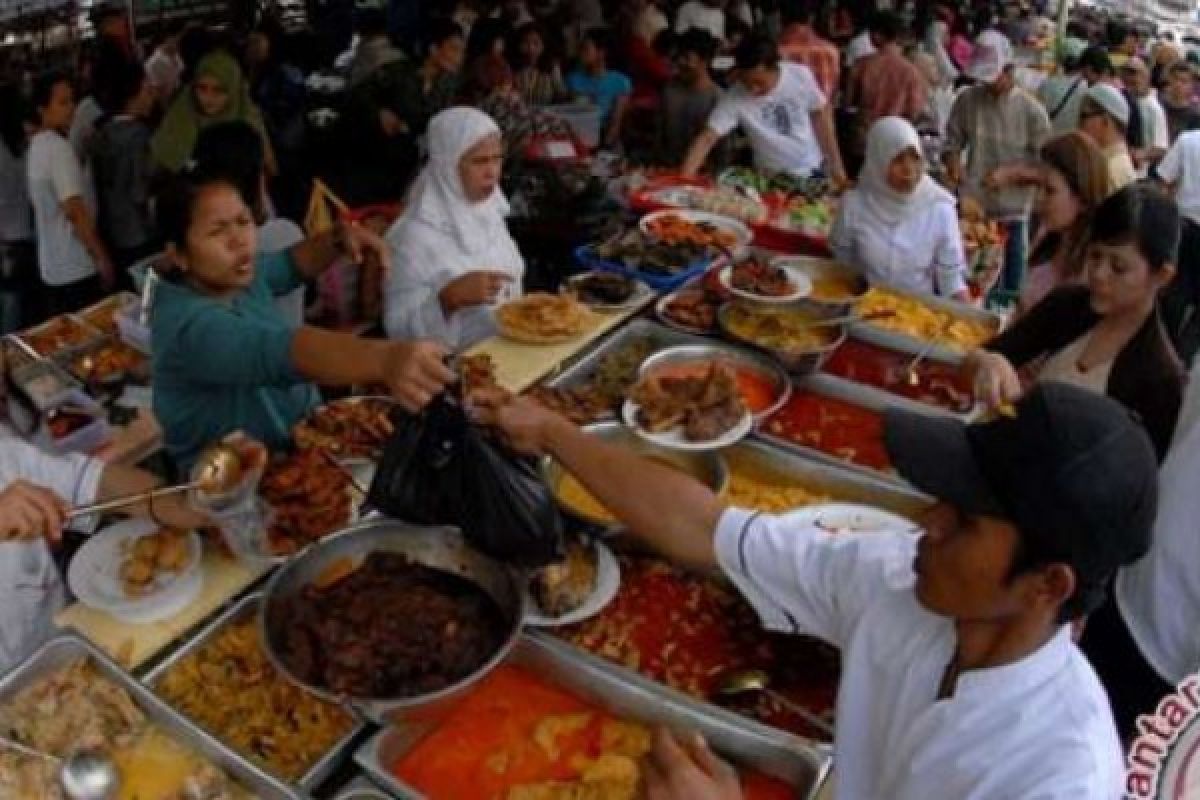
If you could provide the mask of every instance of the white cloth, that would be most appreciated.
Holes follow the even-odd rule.
[[[32,138],[27,156],[27,170],[29,194],[35,215],[39,269],[44,282],[53,286],[70,284],[96,274],[96,267],[65,214],[62,204],[71,197],[80,197],[94,216],[96,207],[94,196],[89,190],[79,160],[67,140],[55,131],[41,131]]]
[[[653,44],[658,35],[669,28],[669,22],[665,14],[654,4],[648,3],[638,16],[634,26],[634,32],[646,42]]]
[[[1169,131],[1165,111],[1153,90],[1150,94],[1136,99],[1141,115],[1144,136],[1145,146],[1165,150],[1169,147]]]
[[[697,28],[707,31],[719,42],[723,42],[725,38],[725,15],[723,9],[710,7],[700,0],[690,0],[678,8],[674,31],[681,34],[692,28]]]
[[[909,148],[924,158],[920,138],[910,123],[899,117],[884,117],[875,123],[868,134],[866,156],[857,187],[844,197],[831,236],[831,247],[839,260],[862,271],[871,283],[879,283],[919,292],[953,295],[966,289],[966,264],[953,196],[924,173],[912,193],[899,193],[888,185],[886,175],[891,162]]]
[[[1157,166],[1157,173],[1162,180],[1174,185],[1176,202],[1182,215],[1196,224],[1200,224],[1200,131],[1185,131],[1178,137]]]
[[[26,156],[14,157],[4,142],[0,139],[0,243],[31,240],[34,233],[26,172]]]
[[[1014,664],[960,674],[952,696],[938,701],[939,684],[957,646],[954,622],[921,608],[913,591],[916,538],[909,534],[829,534],[807,523],[731,509],[718,522],[715,544],[719,565],[757,611],[767,629],[818,636],[841,649],[842,673],[838,694],[835,756],[838,766],[836,797],[840,800],[987,800],[1010,798],[1117,800],[1122,794],[1124,772],[1122,753],[1104,689],[1065,627],[1037,651]]]
[[[61,577],[44,540],[0,542],[0,674],[4,674],[54,633],[53,615],[64,606],[65,598]],[[50,489],[72,505],[88,504],[95,501],[104,466],[101,462],[81,455],[51,456],[0,429],[0,489],[20,479]]]
[[[266,254],[275,253],[291,248],[305,239],[305,233],[296,223],[288,219],[276,217],[266,221],[258,228],[257,243],[257,252]],[[297,328],[304,324],[305,301],[306,290],[303,285],[284,295],[275,297],[274,302],[284,319],[291,326]]]
[[[145,63],[145,70],[158,95],[164,102],[170,100],[178,89],[181,76],[184,69],[184,64],[181,56],[176,53],[169,53],[161,47],[157,47]]]
[[[740,84],[723,94],[708,120],[708,127],[722,137],[740,125],[750,141],[757,168],[767,172],[785,172],[800,177],[806,177],[821,166],[822,154],[811,123],[811,114],[826,106],[826,99],[807,66],[789,62],[780,62],[780,79],[773,90],[761,97],[752,95]]]
[[[870,38],[869,31],[865,30],[854,36],[847,45],[845,51],[845,61],[847,68],[851,67],[859,60],[869,55],[873,54],[876,50]]]
[[[1176,684],[1200,668],[1200,628],[1195,624],[1200,607],[1200,495],[1196,488],[1196,477],[1200,470],[1200,360],[1193,368],[1171,448],[1160,472],[1158,512],[1152,545],[1147,555],[1134,564],[1119,571],[1115,590],[1118,609],[1142,655],[1167,683]]]
[[[384,301],[384,324],[390,338],[436,338],[457,351],[495,332],[492,307],[463,308],[446,317],[437,298],[442,287],[472,271],[495,271],[507,273],[513,279],[497,304],[519,295],[525,264],[504,222],[510,207],[499,188],[483,202],[470,203],[465,196],[458,167],[466,151],[500,130],[490,116],[474,109],[458,107],[437,114],[429,124],[430,159],[413,188],[407,210],[392,226],[386,237],[393,250],[393,266],[388,275]]]

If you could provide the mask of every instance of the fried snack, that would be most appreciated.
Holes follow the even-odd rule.
[[[693,222],[678,214],[665,214],[649,220],[646,224],[647,231],[658,240],[668,244],[681,244],[716,248],[722,250],[730,250],[738,244],[737,234],[729,229],[707,222]]]
[[[542,567],[533,576],[530,583],[531,595],[543,613],[551,617],[559,617],[571,612],[583,605],[595,589],[598,576],[598,564],[595,548],[575,540],[568,544],[566,556],[560,561]]]
[[[631,399],[640,406],[637,415],[637,423],[650,433],[661,433],[682,427],[684,439],[693,442],[709,441],[718,438],[734,428],[744,417],[747,411],[738,388],[735,368],[719,360],[713,360],[701,374],[676,375],[654,372],[645,375],[632,390]]]
[[[293,430],[293,440],[297,447],[304,449],[319,449],[339,458],[376,458],[394,431],[390,415],[396,405],[388,399],[380,397],[356,397],[334,401],[314,411],[309,417],[297,424]]]
[[[30,347],[44,357],[48,357],[62,350],[83,344],[94,339],[96,335],[74,319],[65,315],[53,318],[45,323],[35,332],[26,333],[21,336]]]
[[[508,303],[496,310],[495,315],[499,330],[502,335],[515,341],[532,344],[551,344],[566,341],[582,333],[593,317],[586,307],[570,297],[545,293],[533,293]]]
[[[887,330],[938,344],[949,349],[964,352],[981,345],[997,333],[995,326],[989,323],[971,319],[932,307],[913,298],[877,287],[870,290],[858,304],[859,314],[867,315],[879,312],[891,312],[890,316],[872,320],[872,324]]]
[[[131,597],[140,597],[157,589],[160,576],[166,574],[180,574],[187,566],[190,553],[188,533],[167,527],[123,544],[123,559],[118,571],[125,594]]]
[[[495,389],[498,385],[495,373],[495,365],[490,355],[486,353],[478,353],[478,354],[462,357],[459,362],[459,368],[464,394],[468,396],[476,391]]]
[[[225,627],[211,640],[168,670],[155,690],[160,696],[236,751],[287,782],[296,782],[353,727],[353,719],[344,711],[295,686],[276,671],[265,656],[255,620],[249,619]]]
[[[583,426],[612,417],[613,410],[612,405],[609,398],[591,384],[575,388],[556,388],[540,386],[530,389],[526,395],[545,408],[563,415],[577,425]]]
[[[279,556],[294,554],[309,544],[345,526],[351,521],[352,499],[348,490],[350,480],[317,449],[301,449],[268,465],[260,486],[260,495],[272,507],[273,515],[267,534],[268,546],[272,554]]]
[[[792,352],[823,349],[835,341],[837,328],[827,326],[812,327],[813,319],[799,311],[750,308],[736,304],[727,310],[722,321],[727,331],[734,336],[763,348]]]

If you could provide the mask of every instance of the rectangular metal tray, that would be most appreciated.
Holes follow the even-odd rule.
[[[14,336],[28,352],[36,355],[39,360],[48,359],[57,354],[58,351],[44,355],[40,354],[30,343],[30,338],[45,330],[59,316],[69,318],[89,333],[89,337],[74,345],[70,349],[87,346],[94,343],[103,337],[102,333],[81,317],[73,313],[67,313],[58,315],[23,331],[17,332]]]
[[[541,383],[547,387],[564,389],[576,387],[586,382],[595,371],[600,360],[611,353],[618,351],[634,340],[649,337],[654,343],[655,351],[678,345],[710,345],[715,342],[711,338],[684,333],[644,318],[637,318],[619,328],[569,365]]]
[[[241,599],[209,622],[190,639],[142,677],[142,682],[153,691],[169,671],[184,659],[207,645],[225,628],[257,613],[263,592],[256,592]],[[345,759],[356,739],[367,727],[367,723],[359,718],[347,735],[340,740],[301,777],[297,785],[305,791],[311,791],[322,784]]]
[[[943,298],[887,287],[888,291],[914,300],[932,308],[949,313],[961,318],[992,324],[997,334],[1002,331],[1007,319],[1004,315]],[[850,324],[850,334],[864,341],[915,355],[924,351],[930,344],[925,340],[888,330],[867,321],[861,321]],[[962,361],[964,352],[941,346],[934,346],[929,351],[931,355],[941,360]]]
[[[716,752],[736,765],[759,771],[795,786],[797,798],[814,798],[832,763],[829,748],[743,718],[725,710],[709,706],[544,635],[526,633],[505,663],[523,666],[617,716],[650,724],[662,724],[679,731],[695,731],[703,735]],[[410,750],[432,729],[430,725],[414,722],[383,729],[366,742],[355,754],[356,763],[378,784],[403,800],[424,800],[424,796],[394,777],[387,767]]]
[[[80,319],[91,327],[99,330],[97,326],[90,322],[89,317],[103,309],[107,309],[114,314],[130,302],[136,303],[139,299],[137,295],[127,291],[121,291],[113,294],[87,307],[73,313],[74,317]],[[115,330],[112,335],[116,335]]]
[[[194,725],[151,692],[85,639],[74,635],[63,635],[50,641],[0,680],[0,704],[35,681],[82,658],[90,660],[100,674],[129,693],[136,706],[168,735],[191,747],[199,754],[223,770],[245,789],[255,794],[262,800],[301,800],[302,795],[236,754],[211,735]]]
[[[848,468],[844,461],[834,463],[814,459],[808,450],[794,445],[783,448],[774,441],[746,439],[723,453],[731,473],[743,465],[788,479],[793,479],[807,488],[832,496],[836,502],[856,503],[875,507],[912,517],[929,507],[933,502],[932,498],[905,484],[883,479],[873,470]]]
[[[151,362],[150,357],[129,345],[118,336],[104,334],[86,344],[59,350],[49,359],[57,364],[64,370],[82,383],[83,379],[73,368],[75,362],[79,357],[93,353],[107,346],[117,344],[124,345],[136,351],[141,357],[141,364],[129,373],[123,373],[124,377],[131,382],[143,385],[148,385],[151,373]]]
[[[796,390],[844,401],[863,408],[882,413],[889,407],[894,407],[938,417],[938,412],[925,404],[881,392],[869,391],[869,387],[829,375],[815,374],[797,381]],[[911,486],[895,472],[879,470],[854,463],[817,449],[799,444],[767,432],[764,426],[760,426],[753,436],[787,450],[802,453],[815,460],[905,487]]]

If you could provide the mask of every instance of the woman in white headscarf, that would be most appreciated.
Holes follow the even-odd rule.
[[[856,188],[844,196],[831,236],[831,245],[836,259],[861,271],[870,282],[923,293],[934,293],[964,301],[969,299],[965,260],[954,197],[928,176],[917,131],[904,118],[886,117],[875,122],[868,134],[866,159]]]
[[[498,186],[503,167],[504,149],[501,130],[491,117],[473,108],[455,107],[434,115],[428,127],[429,162],[413,186],[406,211],[386,234],[394,257],[385,292],[384,324],[390,338],[437,338],[456,351],[494,334],[493,307],[520,294],[525,264],[504,222],[510,207]]]

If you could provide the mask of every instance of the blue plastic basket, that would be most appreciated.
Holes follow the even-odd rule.
[[[576,260],[583,266],[589,269],[618,273],[637,280],[660,292],[673,292],[707,271],[716,262],[710,258],[701,259],[691,263],[682,271],[674,275],[668,276],[634,270],[621,264],[605,260],[597,256],[592,245],[584,245],[576,249],[574,253]]]

